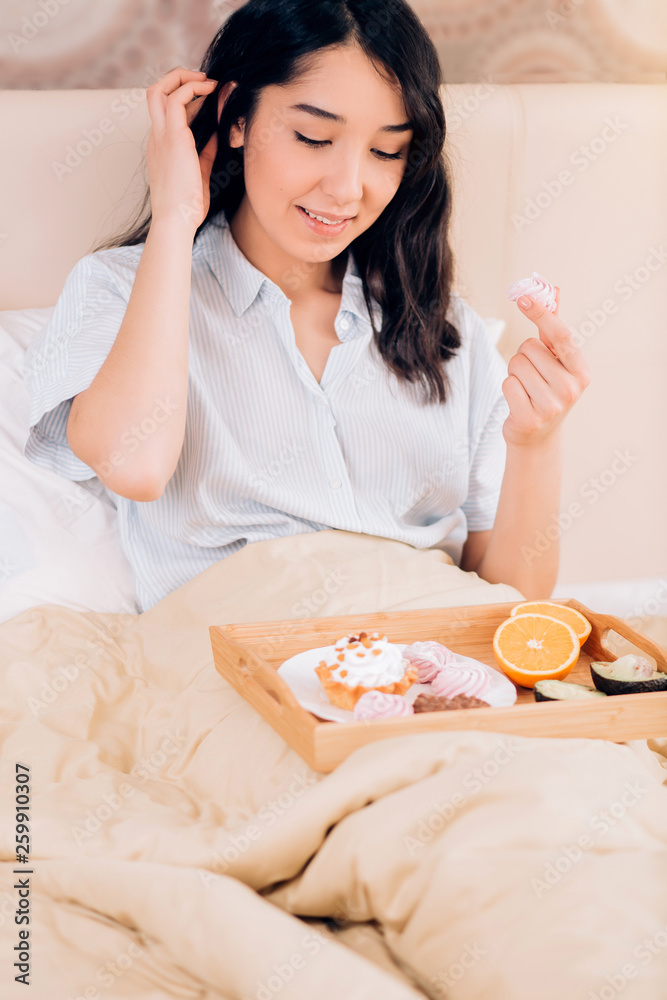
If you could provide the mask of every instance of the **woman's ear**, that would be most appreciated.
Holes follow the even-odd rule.
[[[241,124],[239,125],[235,123],[231,126],[229,136],[229,145],[233,148],[243,148],[244,142],[245,124],[241,119]]]
[[[218,98],[218,107],[217,120],[219,125],[219,123],[223,107],[227,98],[231,92],[237,85],[237,81],[228,81],[220,90]],[[186,105],[186,113],[188,124],[191,124],[194,118],[202,104],[210,95],[199,95]]]
[[[245,128],[245,121],[241,119],[241,124],[234,123],[230,128],[229,139],[229,145],[234,148],[243,147]],[[236,81],[230,81],[222,87],[219,95],[218,108],[218,123],[219,123],[223,107],[232,90],[238,85]]]
[[[230,93],[237,85],[237,81],[228,81],[220,90],[218,98],[218,123],[219,123],[222,111],[225,103]]]

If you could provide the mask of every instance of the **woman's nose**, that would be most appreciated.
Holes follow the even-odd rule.
[[[354,211],[358,203],[362,199],[364,188],[362,163],[359,155],[347,153],[335,159],[330,165],[330,169],[322,180],[321,186],[323,191],[329,198],[342,211]]]

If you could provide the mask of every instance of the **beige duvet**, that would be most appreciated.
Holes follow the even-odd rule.
[[[331,775],[315,774],[222,679],[213,668],[209,624],[520,600],[518,591],[462,572],[439,550],[422,551],[385,539],[332,530],[254,544],[215,565],[141,615],[78,613],[51,604],[31,609],[0,626],[0,688],[2,700],[2,864],[0,868],[0,997],[40,1000],[194,998],[248,1000],[406,1000],[422,996],[470,1000],[659,1000],[667,998],[667,800],[664,741],[619,744],[590,740],[531,739],[476,732],[420,735],[381,741],[355,753]],[[30,865],[15,863],[15,762],[30,768]],[[29,987],[15,980],[20,930],[29,927]],[[17,907],[31,924],[15,923]]]

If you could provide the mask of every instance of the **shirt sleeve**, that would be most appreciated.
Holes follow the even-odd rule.
[[[468,531],[485,531],[493,528],[506,463],[506,443],[502,433],[502,427],[509,414],[509,406],[502,392],[502,383],[507,376],[507,364],[492,342],[483,319],[465,302],[467,334],[470,338],[469,437],[469,472],[468,493],[462,509],[466,516]]]
[[[71,480],[80,481],[96,477],[94,470],[77,457],[68,444],[66,430],[73,397],[89,387],[112,347],[125,314],[131,291],[134,274],[119,261],[116,251],[90,253],[78,261],[70,272],[48,323],[29,346],[24,359],[23,376],[30,398],[29,433],[22,453],[35,464],[48,468]]]

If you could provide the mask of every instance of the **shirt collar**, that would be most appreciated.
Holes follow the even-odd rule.
[[[254,301],[263,285],[275,297],[287,300],[287,296],[279,287],[251,263],[241,251],[233,237],[225,213],[222,209],[207,224],[198,237],[193,249],[193,257],[203,255],[226,295],[236,316],[240,317]],[[369,316],[363,293],[363,282],[351,251],[348,255],[346,271],[343,278],[340,311],[353,313],[364,325],[359,334],[370,328]],[[379,328],[382,320],[382,311],[378,301],[372,299],[375,322]]]

